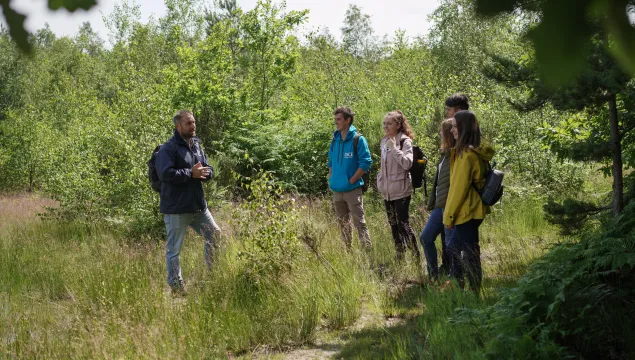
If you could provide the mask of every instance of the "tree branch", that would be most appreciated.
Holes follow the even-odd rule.
[[[635,124],[631,125],[633,126],[625,127],[623,128],[620,135],[622,137],[626,134],[635,129]]]

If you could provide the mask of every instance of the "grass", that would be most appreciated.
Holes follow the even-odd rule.
[[[365,256],[356,243],[351,253],[345,252],[328,201],[320,200],[305,204],[298,219],[299,234],[315,239],[318,251],[317,255],[304,246],[295,260],[293,268],[278,278],[254,282],[244,275],[245,263],[238,257],[244,243],[229,221],[235,214],[229,205],[214,214],[225,231],[212,271],[205,270],[201,239],[188,233],[182,255],[183,274],[190,291],[187,298],[172,298],[165,283],[164,243],[138,243],[111,229],[29,220],[14,220],[0,230],[0,358],[170,358],[285,357],[284,352],[297,347],[337,350],[337,358],[406,358],[419,357],[452,358],[479,344],[478,334],[468,333],[463,325],[455,333],[450,319],[458,307],[486,307],[496,299],[497,289],[513,282],[530,262],[557,240],[557,231],[543,220],[540,202],[532,200],[507,200],[482,226],[482,248],[485,276],[484,293],[479,297],[469,292],[422,285],[422,267],[409,257],[404,266],[394,262],[394,247],[381,202],[367,195],[367,218],[374,246],[373,251]],[[423,227],[423,215],[418,201],[413,202],[413,224],[417,232]]]
[[[533,259],[541,255],[558,240],[557,230],[544,221],[539,200],[506,200],[481,227],[481,246],[485,277],[481,296],[457,289],[453,283],[450,287],[431,286],[425,287],[411,285],[398,280],[391,290],[391,284],[397,279],[392,279],[382,284],[383,300],[381,311],[384,316],[402,319],[396,326],[388,327],[380,325],[367,327],[361,331],[344,334],[345,343],[337,358],[360,359],[375,358],[394,359],[417,358],[480,358],[480,354],[475,351],[483,346],[484,340],[476,326],[452,323],[457,309],[471,310],[482,309],[495,303],[498,298],[498,289],[512,285]]]

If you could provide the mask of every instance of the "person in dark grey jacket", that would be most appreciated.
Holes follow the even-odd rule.
[[[192,227],[198,234],[204,236],[204,252],[207,266],[211,268],[214,232],[220,230],[207,207],[202,186],[202,182],[209,180],[213,174],[213,168],[207,164],[207,160],[196,134],[196,127],[195,118],[190,110],[179,110],[173,118],[175,128],[173,137],[160,148],[156,161],[156,169],[162,183],[160,195],[160,210],[164,215],[164,221],[166,225],[167,237],[166,253],[167,281],[174,294],[186,294],[182,277],[179,256],[185,234],[188,227]]]
[[[435,241],[438,235],[441,235],[442,254],[441,258],[442,262],[441,269],[442,274],[449,274],[449,256],[446,249],[447,240],[449,240],[450,231],[445,229],[443,225],[443,213],[448,194],[450,182],[450,150],[454,143],[454,139],[451,133],[452,126],[449,119],[442,122],[440,134],[442,139],[441,156],[436,168],[436,174],[432,191],[426,209],[431,213],[420,236],[420,240],[423,247],[427,265],[428,274],[432,279],[436,279],[439,274],[439,269]]]
[[[442,259],[441,272],[448,275],[450,271],[450,258],[446,246],[449,242],[451,236],[456,236],[451,230],[447,230],[443,224],[443,216],[450,185],[450,149],[455,146],[455,140],[452,132],[452,124],[451,119],[457,111],[469,109],[469,99],[465,94],[457,93],[447,98],[445,102],[445,115],[446,119],[441,124],[440,134],[442,142],[441,149],[442,154],[439,162],[437,165],[437,171],[432,192],[429,199],[427,210],[431,212],[427,222],[423,230],[420,235],[420,240],[423,246],[429,275],[433,280],[437,280],[439,273],[439,269],[437,257],[437,251],[434,243],[439,234],[441,236],[442,248]]]

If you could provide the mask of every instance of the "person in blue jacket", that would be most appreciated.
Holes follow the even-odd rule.
[[[333,135],[328,154],[329,180],[329,185],[334,194],[334,205],[343,241],[349,250],[352,243],[352,234],[351,219],[358,232],[359,240],[364,249],[370,249],[372,245],[364,214],[362,190],[364,183],[362,176],[365,172],[369,171],[372,164],[372,160],[367,141],[352,124],[354,119],[354,114],[349,107],[339,107],[334,110],[334,117],[336,129]],[[357,143],[356,149],[353,144]]]
[[[156,159],[156,170],[161,181],[160,204],[160,210],[164,217],[167,234],[166,256],[167,274],[167,281],[174,294],[185,295],[186,293],[181,272],[179,256],[187,228],[191,227],[200,235],[204,236],[204,253],[207,266],[211,268],[214,231],[220,231],[207,206],[204,196],[202,182],[209,180],[213,174],[213,168],[207,164],[207,160],[196,134],[196,123],[192,112],[188,110],[179,110],[173,118],[175,127],[174,134],[166,143],[161,146]]]

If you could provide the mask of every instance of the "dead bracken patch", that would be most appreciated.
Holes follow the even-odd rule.
[[[54,207],[58,206],[56,201],[31,193],[18,193],[16,194],[0,194],[0,229],[12,225],[17,225],[29,221],[37,220],[37,214],[45,211],[45,207]]]

